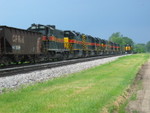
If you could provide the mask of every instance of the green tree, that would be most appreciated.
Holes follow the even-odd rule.
[[[134,44],[133,40],[130,38],[126,37],[122,37],[123,41],[122,45],[123,44],[124,45],[128,44],[133,46]]]
[[[123,34],[122,36],[120,32],[115,32],[117,33],[113,33],[109,38],[110,41],[117,43],[123,46],[128,44],[133,46],[134,43],[132,39],[128,37],[123,37]]]
[[[150,52],[150,41],[148,41],[146,45],[146,51],[149,52]]]
[[[113,33],[109,38],[110,41],[117,43],[121,45],[122,45],[123,41],[122,38],[122,34],[121,36],[120,32],[115,32],[117,33]]]
[[[144,44],[135,44],[134,47],[134,52],[137,53],[145,53],[146,51],[146,45]]]

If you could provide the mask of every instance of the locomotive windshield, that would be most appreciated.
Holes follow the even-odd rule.
[[[71,31],[65,31],[64,33],[65,37],[68,37],[72,36],[72,37],[77,35],[73,32]]]
[[[46,35],[45,29],[38,29],[37,31],[43,34],[44,35]]]
[[[43,34],[44,35],[46,35],[46,31],[44,26],[33,26],[29,28],[29,30],[39,32]]]

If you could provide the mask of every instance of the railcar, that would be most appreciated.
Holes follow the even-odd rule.
[[[40,56],[41,52],[41,38],[42,34],[40,33],[31,32],[26,30],[10,27],[4,26],[0,26],[0,64],[8,65],[9,64],[12,62],[20,62],[29,61],[33,61],[33,59],[39,56]]]

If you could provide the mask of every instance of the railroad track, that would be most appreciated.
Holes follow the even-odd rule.
[[[17,74],[25,73],[37,70],[41,70],[49,68],[57,67],[66,65],[73,64],[81,62],[91,61],[93,60],[105,58],[110,57],[117,56],[115,55],[110,55],[108,56],[100,56],[94,57],[82,58],[78,59],[66,60],[54,62],[47,63],[37,64],[28,65],[15,67],[11,67],[2,69],[0,69],[0,77],[11,76]]]

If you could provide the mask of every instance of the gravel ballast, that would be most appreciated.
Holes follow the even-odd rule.
[[[113,57],[101,59],[87,62],[85,62],[74,64],[69,65],[65,66],[52,68],[50,69],[40,70],[28,73],[15,75],[14,76],[2,77],[0,79],[0,92],[2,92],[4,88],[15,88],[22,85],[26,84],[30,84],[38,82],[42,82],[53,78],[58,77],[72,73],[78,72],[82,70],[83,70],[96,66],[107,63],[113,61],[117,59],[122,56],[115,56],[117,57]]]

